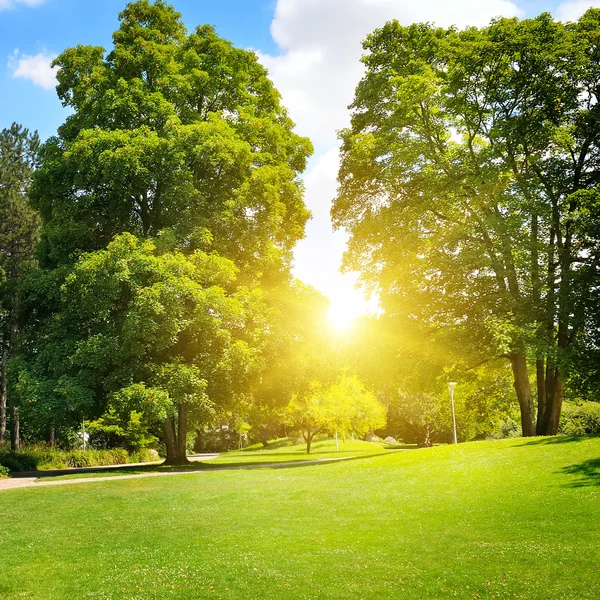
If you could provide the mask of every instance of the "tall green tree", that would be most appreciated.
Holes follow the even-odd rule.
[[[41,257],[47,267],[71,262],[79,253],[104,248],[114,235],[126,231],[142,237],[153,236],[170,229],[181,249],[211,251],[234,260],[247,278],[259,279],[286,275],[294,243],[303,236],[308,213],[302,198],[303,189],[299,176],[312,149],[309,141],[293,133],[293,123],[280,103],[280,97],[254,53],[236,48],[218,36],[211,26],[200,26],[188,35],[177,12],[163,1],[140,0],[129,4],[120,15],[120,28],[113,34],[114,47],[108,54],[102,47],[80,46],[66,50],[56,59],[59,98],[73,113],[59,129],[59,136],[46,143],[32,196],[44,219]]]
[[[194,260],[198,253],[215,261],[230,261],[236,270],[235,282],[227,288],[230,294],[245,285],[248,298],[261,295],[257,289],[289,284],[292,247],[303,235],[309,213],[303,201],[303,187],[299,177],[313,148],[308,140],[297,135],[279,96],[253,52],[238,49],[218,36],[211,26],[200,26],[188,34],[177,11],[161,0],[130,2],[120,16],[120,28],[113,34],[113,50],[88,46],[71,47],[56,58],[59,98],[72,112],[53,139],[44,145],[31,196],[43,219],[39,256],[41,267],[28,281],[22,319],[27,325],[27,365],[22,375],[31,379],[28,389],[37,382],[47,382],[51,389],[44,395],[48,418],[63,414],[72,404],[97,411],[118,388],[88,394],[89,386],[61,387],[74,377],[68,366],[71,347],[44,364],[37,347],[49,329],[57,328],[55,339],[60,346],[62,327],[67,327],[63,287],[86,265],[117,236],[128,232],[137,240],[152,239],[158,251],[179,257],[169,264],[178,271],[178,260]],[[202,362],[204,355],[164,358],[165,367],[142,370],[145,375],[131,378],[131,385],[144,385],[166,392],[175,407],[164,431],[169,456],[181,457],[187,440],[178,429],[203,420],[185,418],[201,406],[222,407],[226,401],[219,390],[230,390],[227,401],[237,396],[231,390],[235,381],[245,381],[244,361],[228,363],[227,339],[236,337],[227,323],[219,334],[224,344],[207,345],[206,355],[221,351],[221,386]],[[98,313],[91,299],[63,335],[64,340]],[[117,378],[120,362],[107,347],[107,364],[102,377]],[[210,327],[222,313],[206,304],[205,321],[207,342],[212,339]],[[117,318],[131,297],[108,306],[105,319]],[[67,379],[55,378],[53,365],[69,374]],[[119,344],[125,344],[126,330],[118,330]],[[106,276],[120,281],[118,268]],[[144,283],[131,282],[132,295]],[[141,397],[137,387],[131,398]],[[141,318],[139,328],[147,327]]]
[[[33,263],[33,255],[39,232],[39,219],[37,213],[30,207],[28,196],[32,177],[37,164],[39,141],[37,133],[32,133],[14,122],[11,127],[0,130],[0,268],[2,277],[0,281],[0,358],[1,362],[0,405],[0,443],[5,439],[7,423],[8,365],[16,340],[17,328],[17,288],[24,271]]]
[[[577,23],[559,23],[546,13],[532,20],[498,19],[485,28],[443,29],[423,24],[404,27],[394,20],[368,37],[364,45],[366,73],[355,92],[351,128],[343,131],[339,194],[331,211],[335,226],[347,228],[351,235],[345,261],[346,267],[361,271],[366,284],[379,290],[385,311],[391,316],[411,320],[428,331],[431,344],[442,339],[460,349],[465,364],[504,357],[510,361],[520,407],[523,435],[556,434],[561,408],[563,386],[570,373],[566,359],[581,327],[578,316],[590,281],[576,275],[582,265],[589,265],[590,255],[582,251],[583,233],[576,225],[582,192],[595,190],[600,176],[600,46],[600,10],[589,10]],[[530,384],[530,372],[536,373],[537,409]],[[598,220],[597,206],[589,216]]]

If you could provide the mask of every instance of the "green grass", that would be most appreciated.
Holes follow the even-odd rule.
[[[104,470],[100,468],[90,472],[40,477],[38,481],[48,481],[139,474],[154,472],[174,472],[207,470],[225,466],[232,467],[240,467],[273,463],[303,462],[309,460],[316,460],[336,458],[354,458],[367,455],[380,454],[386,452],[386,448],[382,444],[349,439],[339,442],[339,450],[335,450],[335,441],[324,436],[313,443],[311,454],[306,454],[306,444],[294,445],[286,438],[274,441],[267,449],[261,445],[253,446],[243,450],[229,452],[222,454],[217,458],[206,461],[195,461],[190,464],[181,466],[167,466],[152,464],[145,466],[114,468]]]
[[[0,599],[68,600],[82,598],[138,600],[221,598],[226,599],[454,599],[590,600],[600,598],[600,438],[560,438],[482,442],[403,452],[388,452],[339,463],[291,468],[206,472],[177,476],[0,491]]]

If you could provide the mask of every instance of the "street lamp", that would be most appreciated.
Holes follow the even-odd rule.
[[[457,438],[456,423],[454,403],[454,391],[457,384],[456,382],[448,382],[448,388],[450,393],[452,410],[453,428],[454,444],[457,444]]]

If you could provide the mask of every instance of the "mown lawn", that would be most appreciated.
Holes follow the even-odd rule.
[[[192,473],[188,475],[0,491],[0,599],[66,600],[84,598],[141,600],[218,598],[229,599],[363,598],[424,599],[596,599],[600,597],[600,438],[560,438],[473,443],[422,450],[388,452],[339,463],[291,468]]]

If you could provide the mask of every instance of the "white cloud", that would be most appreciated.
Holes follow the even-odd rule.
[[[56,55],[43,52],[34,55],[22,54],[19,50],[15,50],[9,58],[8,65],[13,71],[13,77],[29,79],[35,84],[47,89],[53,88],[56,84],[56,75],[57,67],[51,67],[51,63]]]
[[[568,1],[561,3],[557,8],[555,12],[555,17],[559,20],[564,22],[577,20],[590,8],[600,8],[600,0],[568,0]]]
[[[364,70],[359,60],[363,52],[361,44],[366,35],[389,20],[396,18],[403,24],[421,21],[431,21],[444,26],[455,24],[459,26],[487,24],[491,18],[501,15],[510,16],[521,14],[519,8],[510,0],[465,0],[459,3],[451,3],[446,0],[424,0],[420,2],[401,0],[278,0],[274,19],[271,25],[272,36],[283,52],[277,56],[258,54],[281,93],[299,132],[310,137],[317,146],[331,146],[336,141],[336,131],[348,124],[347,106],[352,101],[354,90]]]
[[[313,220],[307,225],[307,238],[298,245],[295,255],[295,272],[298,277],[313,285],[332,298],[333,303],[346,302],[366,308],[367,304],[353,288],[355,274],[341,275],[338,271],[347,238],[343,232],[332,233],[329,215],[331,200],[335,197],[338,160],[337,130],[349,125],[348,105],[352,102],[355,88],[364,71],[360,58],[363,53],[362,40],[376,28],[394,18],[406,25],[414,22],[429,21],[444,26],[486,25],[495,16],[513,16],[523,14],[515,3],[508,0],[464,0],[454,3],[443,0],[278,0],[270,32],[282,52],[276,56],[258,53],[261,61],[268,69],[271,78],[281,93],[300,134],[310,137],[317,149],[317,158],[313,160],[305,179],[307,204],[313,213]]]
[[[31,7],[36,6],[42,4],[46,0],[0,0],[0,10],[6,10],[14,8],[18,5],[23,5]]]

